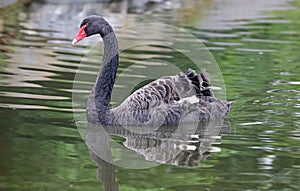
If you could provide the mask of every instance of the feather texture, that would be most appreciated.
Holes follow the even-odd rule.
[[[111,110],[114,116],[114,124],[131,125],[172,125],[177,124],[180,122],[192,122],[213,120],[220,118],[224,118],[229,111],[232,104],[232,102],[223,101],[214,97],[210,87],[209,75],[205,72],[198,74],[193,70],[189,69],[185,74],[181,73],[177,75],[164,77],[158,79],[152,82],[136,91],[129,97],[118,107]]]

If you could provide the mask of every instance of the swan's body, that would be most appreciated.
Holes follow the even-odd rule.
[[[181,73],[177,75],[164,77],[160,78],[137,90],[120,105],[113,109],[108,108],[119,62],[118,49],[118,42],[112,28],[102,17],[96,16],[90,16],[82,21],[81,28],[76,38],[72,43],[76,43],[85,37],[96,34],[100,34],[103,39],[104,45],[104,51],[103,62],[98,77],[88,101],[87,111],[88,121],[92,123],[99,123],[105,125],[147,125],[151,126],[164,125],[174,125],[183,122],[193,122],[206,121],[224,118],[228,113],[233,103],[215,98],[210,88],[210,80],[207,73],[198,74],[194,71],[190,69],[185,74]]]

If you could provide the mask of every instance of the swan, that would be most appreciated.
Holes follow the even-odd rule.
[[[219,119],[223,118],[227,115],[231,108],[233,101],[229,101],[221,100],[215,97],[211,89],[210,79],[208,73],[204,72],[199,74],[189,68],[186,73],[180,73],[176,75],[162,77],[144,86],[137,90],[122,103],[118,107],[111,109],[109,105],[119,63],[118,41],[112,27],[102,16],[92,15],[83,19],[76,37],[72,42],[73,45],[77,43],[86,37],[99,34],[102,37],[104,45],[104,53],[101,67],[87,103],[87,119],[89,123],[95,123],[103,125],[119,126],[122,125],[145,125],[149,126],[174,125],[184,122],[201,122]]]

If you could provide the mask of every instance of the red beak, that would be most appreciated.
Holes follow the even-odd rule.
[[[77,43],[86,37],[85,29],[87,26],[87,24],[86,24],[82,26],[78,32],[76,37],[72,42],[73,45]]]

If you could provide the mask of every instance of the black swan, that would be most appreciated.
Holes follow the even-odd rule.
[[[75,44],[86,37],[98,34],[103,38],[104,48],[104,53],[101,68],[87,104],[87,114],[88,122],[93,123],[98,123],[104,125],[147,125],[151,126],[170,125],[175,125],[184,122],[193,122],[206,121],[224,118],[230,110],[233,102],[229,101],[225,101],[215,98],[210,86],[210,78],[206,72],[202,72],[201,74],[197,74],[194,70],[190,69],[184,74],[180,73],[174,76],[162,77],[137,90],[120,105],[116,108],[110,109],[109,105],[119,63],[118,42],[112,27],[105,19],[99,16],[94,15],[84,18],[80,26],[80,30],[71,44]]]

